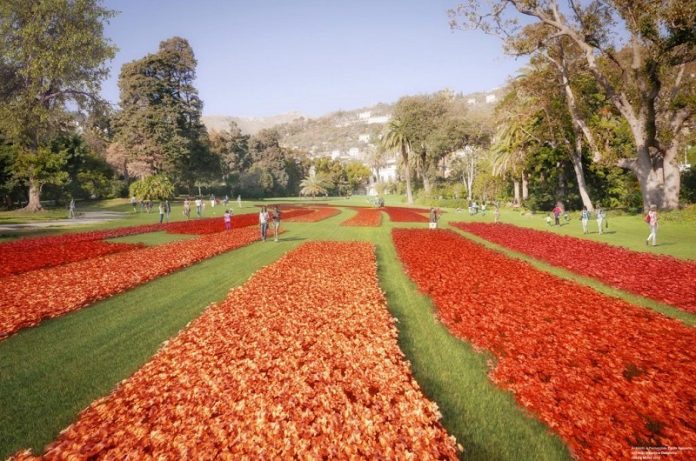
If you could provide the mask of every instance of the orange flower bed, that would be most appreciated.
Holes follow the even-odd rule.
[[[367,243],[312,242],[304,245],[256,273],[246,284],[231,291],[224,303],[210,308],[167,344],[149,362],[106,397],[94,402],[46,449],[46,459],[141,459],[145,458],[186,459],[457,459],[455,440],[440,426],[437,406],[422,395],[397,344],[397,332],[377,280],[375,250]],[[23,451],[15,459],[28,459],[30,454]]]
[[[383,210],[389,215],[391,222],[428,222],[429,218],[425,215],[430,211],[426,209],[421,209],[401,207],[384,207]]]
[[[637,452],[632,448],[653,446],[696,447],[696,330],[677,321],[546,273],[487,249],[450,231],[394,229],[392,235],[398,254],[410,276],[422,290],[433,298],[441,319],[455,335],[493,353],[498,361],[491,379],[515,394],[517,400],[564,438],[576,456],[586,460],[630,460]],[[672,459],[693,459],[694,451],[668,457]]]
[[[596,278],[605,283],[614,287],[667,303],[691,313],[696,313],[696,263],[666,256],[634,251],[607,244],[504,224],[464,223],[451,223],[456,227],[506,247],[582,275]]]
[[[257,228],[243,228],[226,232],[203,236],[192,240],[178,241],[159,246],[123,252],[5,277],[0,284],[0,340],[21,329],[39,324],[43,319],[56,317],[139,285],[148,281],[221,253],[258,241]]]
[[[357,211],[356,215],[341,223],[342,226],[352,226],[373,227],[377,227],[381,226],[382,212],[380,209],[373,208],[353,207],[353,209]]]
[[[339,214],[340,210],[336,208],[322,206],[314,209],[309,213],[297,216],[297,215],[287,218],[284,217],[283,220],[287,222],[300,222],[309,223],[318,222],[323,220],[334,216]]]
[[[98,240],[88,240],[84,241],[76,241],[60,244],[48,244],[44,246],[36,246],[32,245],[27,248],[18,245],[0,249],[0,277],[16,274],[47,267],[51,267],[119,252],[132,250],[143,246],[139,244],[113,243]]]

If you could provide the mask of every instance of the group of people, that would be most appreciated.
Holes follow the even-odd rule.
[[[274,237],[274,241],[278,242],[278,236],[281,219],[281,211],[278,205],[275,205],[269,214],[267,207],[263,206],[259,214],[259,221],[261,237],[261,241],[266,241],[267,237],[269,222],[269,220],[273,227]]]
[[[656,246],[656,242],[658,223],[657,205],[650,205],[648,213],[645,215],[644,220],[649,227],[650,231],[648,236],[645,241],[646,246],[652,243],[652,246]],[[608,223],[605,211],[598,203],[595,209],[595,218],[597,223],[599,235],[603,234],[603,230],[608,227]],[[591,212],[584,205],[580,217],[584,234],[589,234],[589,222],[591,218]],[[558,205],[552,210],[555,218],[555,224],[559,226],[559,217],[561,212]],[[547,217],[547,223],[550,223],[550,217]]]
[[[601,236],[605,227],[608,227],[608,223],[604,209],[598,204],[595,208],[595,216],[598,228],[598,232]],[[582,224],[583,234],[589,234],[589,221],[592,215],[585,205],[583,207],[580,218]]]
[[[136,213],[140,210],[141,212],[145,212],[150,213],[153,205],[151,200],[138,200],[135,196],[131,196],[130,203],[133,208],[133,212]]]

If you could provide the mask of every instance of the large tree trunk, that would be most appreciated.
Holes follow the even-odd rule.
[[[517,179],[513,179],[514,198],[514,202],[512,202],[516,205],[520,205],[521,203],[520,197],[521,193],[520,188],[520,183]]]
[[[678,208],[681,176],[676,163],[678,143],[673,141],[665,153],[664,159],[656,155],[652,156],[646,141],[648,132],[646,121],[642,118],[633,121],[630,125],[637,145],[637,155],[635,159],[619,160],[619,166],[631,169],[637,177],[642,194],[644,211],[648,211],[652,204],[659,208],[669,210]]]
[[[575,139],[575,152],[571,154],[571,158],[581,199],[583,204],[591,213],[594,209],[587,187],[584,175],[584,171],[582,163],[582,143],[580,134],[576,128]]]
[[[29,185],[28,198],[28,203],[24,210],[25,211],[34,212],[38,212],[43,210],[40,201],[40,196],[42,187],[40,183],[36,180],[30,179]]]
[[[679,169],[677,163],[678,143],[674,141],[667,151],[665,156],[663,165],[664,179],[662,206],[663,209],[675,209],[679,207],[680,184],[681,178]]]
[[[431,196],[432,186],[428,177],[425,171],[422,171],[422,178],[424,190],[426,194],[429,198],[430,194]]]
[[[413,199],[411,179],[411,172],[409,160],[409,152],[407,147],[402,146],[402,159],[404,166],[405,174],[406,188],[407,204],[413,204]]]
[[[521,192],[522,196],[522,201],[524,201],[528,200],[529,195],[528,186],[528,176],[527,174],[524,170],[521,175],[521,184],[522,188]]]

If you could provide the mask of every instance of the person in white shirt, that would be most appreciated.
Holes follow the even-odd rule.
[[[266,241],[268,226],[269,215],[266,207],[264,205],[259,214],[259,221],[261,232],[261,240]]]
[[[197,214],[197,217],[200,218],[202,213],[202,201],[199,196],[195,201],[196,210]]]
[[[646,240],[646,244],[647,246],[652,239],[652,246],[656,246],[656,237],[658,222],[657,210],[656,205],[651,205],[647,216],[646,217],[646,221],[649,225],[650,229],[650,233]]]

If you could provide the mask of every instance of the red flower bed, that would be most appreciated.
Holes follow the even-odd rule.
[[[322,206],[315,209],[309,209],[309,212],[297,214],[292,216],[287,216],[294,211],[308,211],[306,210],[294,210],[284,213],[283,220],[290,222],[299,222],[312,223],[321,221],[339,214],[340,210],[336,208],[326,207]]]
[[[355,226],[374,227],[378,227],[381,225],[382,213],[380,209],[372,208],[353,207],[353,209],[357,211],[357,214],[351,218],[341,223],[342,226]]]
[[[18,274],[41,268],[51,267],[68,263],[133,249],[141,247],[142,245],[119,243],[111,243],[98,240],[88,240],[42,246],[33,246],[27,250],[20,245],[0,249],[0,257],[2,261],[0,268],[0,277],[14,274]]]
[[[233,290],[222,304],[210,308],[167,344],[142,368],[116,388],[112,394],[91,404],[47,449],[46,459],[399,459],[458,459],[455,442],[440,425],[437,407],[423,396],[397,344],[397,332],[377,280],[375,255],[370,244],[313,242],[294,250],[275,263],[260,270],[242,286]],[[29,452],[23,452],[16,459],[30,458]]]
[[[687,311],[696,313],[696,263],[680,260],[670,257],[637,252],[597,242],[502,224],[456,223],[454,226],[501,245],[585,276],[596,278],[608,285],[673,305]]]
[[[248,244],[258,240],[256,229],[246,228],[201,237],[193,240],[179,241],[159,246],[118,253],[55,267],[5,277],[0,284],[0,339],[14,333],[23,328],[36,325],[46,318],[53,318],[134,287],[153,279],[213,256]]]
[[[393,229],[393,240],[406,270],[422,291],[433,297],[440,318],[454,334],[496,355],[497,365],[491,374],[495,382],[514,393],[518,401],[562,436],[580,459],[632,459],[632,448],[649,446],[696,447],[696,347],[696,330],[679,322],[537,270],[525,263],[507,258],[448,231]],[[694,459],[691,452],[668,459]]]
[[[428,222],[429,218],[422,213],[428,213],[428,210],[423,209],[419,209],[399,207],[385,207],[381,209],[388,214],[392,222]]]
[[[63,264],[87,259],[111,253],[119,252],[138,247],[138,245],[122,244],[115,244],[99,241],[105,239],[150,232],[162,229],[160,224],[132,226],[99,231],[72,233],[53,236],[30,238],[26,238],[0,244],[0,260],[2,264],[0,268],[0,277]]]

